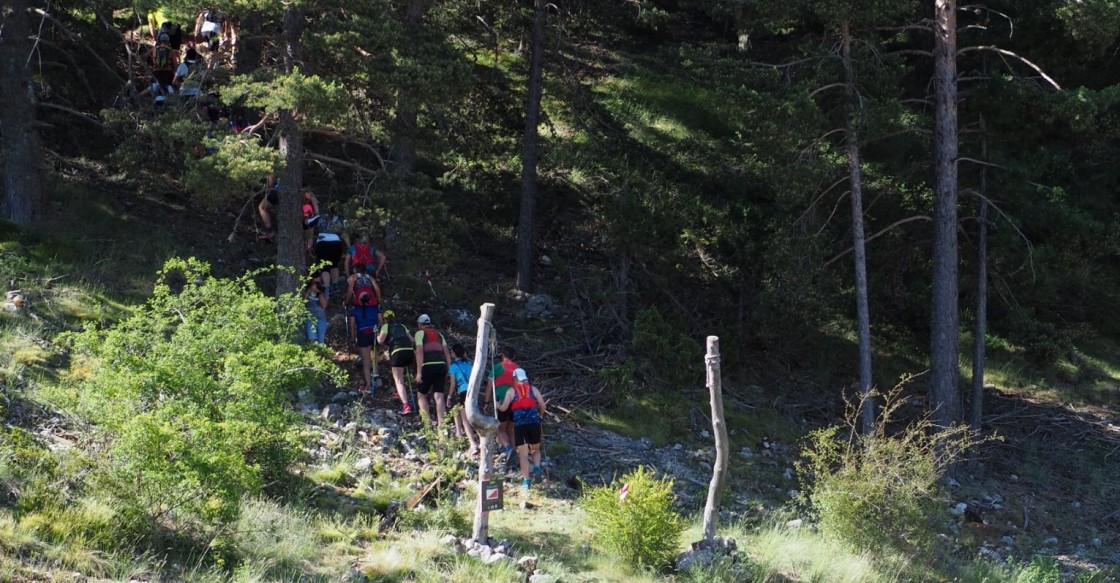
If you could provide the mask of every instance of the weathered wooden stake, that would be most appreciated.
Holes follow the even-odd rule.
[[[466,402],[466,411],[468,420],[480,437],[478,497],[473,524],[472,537],[478,543],[485,544],[488,538],[488,512],[483,510],[485,491],[484,483],[491,477],[492,470],[490,463],[494,441],[498,425],[498,419],[483,414],[479,406],[479,397],[484,380],[488,372],[485,365],[489,360],[489,342],[494,304],[486,303],[481,306],[481,314],[479,319],[474,364],[470,378]]]
[[[720,499],[725,483],[728,466],[728,439],[723,407],[719,349],[719,340],[717,336],[707,336],[707,353],[705,359],[707,374],[707,385],[710,391],[711,416],[716,450],[716,456],[703,517],[703,540],[714,541],[719,513]]]

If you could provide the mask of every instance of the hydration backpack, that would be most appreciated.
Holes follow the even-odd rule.
[[[370,306],[374,306],[378,305],[378,299],[374,289],[373,281],[368,273],[358,273],[354,283],[354,306],[361,306],[359,299],[362,293],[368,293],[370,297]]]
[[[155,48],[153,71],[164,71],[173,70],[174,66],[171,46],[161,44]],[[160,33],[161,42],[165,42],[166,33]]]
[[[404,325],[397,323],[391,323],[389,326],[389,332],[387,341],[390,348],[395,350],[401,348],[412,348],[412,340],[407,330]]]
[[[366,244],[356,243],[354,246],[355,252],[351,261],[355,264],[362,264],[369,265],[374,263],[372,245],[367,243]]]

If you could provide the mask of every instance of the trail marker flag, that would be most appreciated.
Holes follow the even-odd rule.
[[[503,485],[504,481],[501,477],[488,480],[484,480],[480,482],[480,487],[484,493],[484,497],[482,503],[482,511],[503,510]]]

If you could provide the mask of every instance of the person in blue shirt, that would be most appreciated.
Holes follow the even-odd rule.
[[[469,381],[472,370],[472,363],[465,359],[465,349],[461,343],[455,343],[452,347],[454,359],[449,368],[448,376],[450,385],[448,392],[450,402],[449,407],[460,405],[458,412],[454,414],[456,437],[462,438],[465,434],[470,444],[469,456],[473,457],[478,454],[478,443],[472,428],[468,420],[466,412],[466,402],[469,385]]]

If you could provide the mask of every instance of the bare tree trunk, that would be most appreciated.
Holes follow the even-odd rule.
[[[414,173],[416,162],[416,137],[418,122],[418,102],[415,91],[406,83],[397,90],[397,114],[393,121],[395,145],[393,149],[393,156],[404,175]],[[422,19],[428,7],[430,0],[411,0],[406,9],[404,28],[404,44],[402,48],[406,53],[413,52],[419,42],[419,31]]]
[[[988,216],[987,185],[987,166],[982,166],[980,170],[980,192],[982,196],[980,202],[977,259],[977,290],[973,353],[972,384],[970,411],[970,430],[974,437],[980,434],[983,415],[986,337],[987,321]],[[987,160],[987,148],[984,118],[980,118],[981,160]]]
[[[472,531],[472,539],[484,545],[488,538],[488,512],[482,510],[486,480],[490,479],[492,473],[491,459],[498,422],[496,418],[483,414],[479,406],[479,398],[487,371],[485,365],[490,359],[489,344],[491,333],[491,322],[494,310],[494,304],[486,303],[481,306],[473,369],[470,378],[466,401],[466,412],[468,420],[480,437],[479,478],[479,491]]]
[[[855,84],[855,77],[851,54],[851,36],[849,22],[845,21],[841,24],[842,40],[842,53],[848,110],[846,129],[851,207],[857,325],[857,332],[859,347],[859,393],[861,397],[860,429],[863,434],[870,434],[874,428],[874,400],[871,396],[872,386],[872,368],[867,275],[861,165],[858,130],[855,123],[858,106],[858,97]]]
[[[306,267],[303,233],[300,190],[303,182],[303,160],[304,156],[303,133],[290,109],[279,110],[279,150],[285,161],[277,212],[277,264],[283,268],[278,273],[277,294],[294,292],[298,289]],[[300,39],[304,26],[303,11],[288,7],[284,15],[284,29],[283,36],[285,73],[291,73],[300,62]]]
[[[27,0],[1,0],[0,5],[0,22],[4,23],[0,37],[0,130],[3,139],[0,143],[4,193],[2,209],[4,217],[18,224],[29,224],[38,216],[42,192],[40,169],[40,152],[35,125],[35,94],[31,73],[28,67],[32,47],[28,40],[31,34]]]
[[[707,336],[707,354],[705,358],[707,374],[707,383],[710,393],[710,403],[712,415],[712,422],[716,451],[716,456],[713,468],[713,475],[709,485],[708,495],[703,514],[703,540],[714,541],[719,515],[720,498],[724,489],[728,465],[729,446],[726,422],[724,416],[719,347],[719,340],[717,336]]]
[[[532,40],[524,137],[522,153],[522,192],[518,228],[517,251],[517,272],[516,285],[518,289],[527,292],[533,292],[533,264],[535,211],[537,191],[537,170],[539,137],[538,130],[542,89],[542,64],[544,48],[544,36],[547,12],[547,0],[535,0],[532,30]]]
[[[959,422],[961,417],[960,402],[958,391],[959,369],[958,249],[957,234],[957,175],[958,139],[956,57],[957,48],[956,29],[956,0],[936,0],[934,24],[935,98],[934,167],[935,171],[933,265],[932,282],[930,379],[930,403],[933,408],[933,421],[940,427],[949,427]]]

